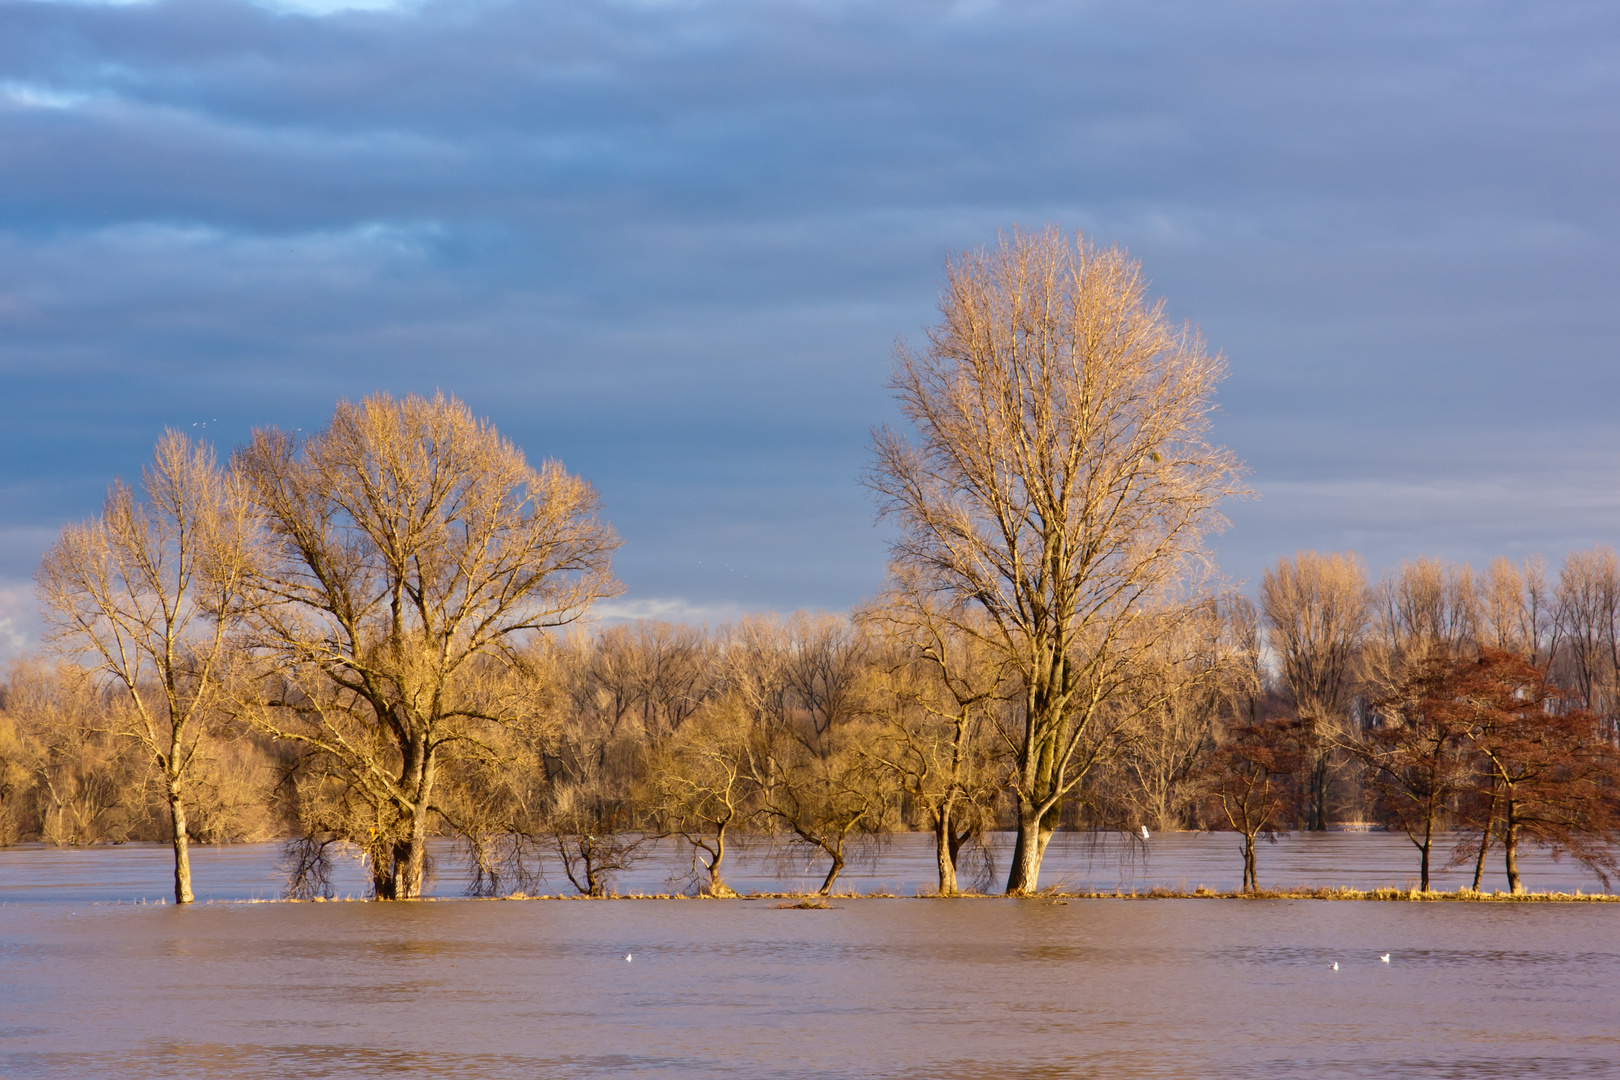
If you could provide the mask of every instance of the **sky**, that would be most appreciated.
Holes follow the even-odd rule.
[[[537,460],[553,458],[593,482],[624,543],[615,564],[626,591],[598,614],[717,621],[755,610],[844,609],[882,586],[886,533],[860,480],[872,426],[897,420],[885,382],[895,340],[919,341],[935,317],[945,259],[1014,227],[1052,224],[1131,251],[1174,318],[1194,323],[1229,363],[1213,434],[1246,461],[1256,498],[1226,508],[1232,526],[1213,542],[1223,572],[1241,586],[1296,549],[1358,550],[1373,572],[1422,555],[1462,560],[1563,553],[1620,538],[1619,364],[1620,8],[1605,3],[1237,0],[1027,3],[822,0],[362,0],[165,0],[113,3],[0,0],[0,658],[34,648],[38,624],[31,572],[62,524],[94,515],[113,477],[135,477],[166,426],[211,440],[224,455],[258,426],[317,430],[340,398],[441,390],[462,399]]]

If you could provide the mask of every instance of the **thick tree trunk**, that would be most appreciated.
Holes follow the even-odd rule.
[[[430,800],[436,773],[436,763],[430,750],[413,746],[404,763],[401,787],[414,795],[410,809],[409,830],[404,838],[394,845],[392,856],[392,877],[388,899],[403,900],[420,898],[425,876],[427,833],[430,811]]]
[[[714,844],[711,854],[711,861],[708,868],[709,883],[707,889],[708,896],[728,898],[738,895],[722,880],[722,866],[726,853],[726,834],[729,823],[723,822],[718,825]]]
[[[1254,834],[1245,833],[1243,852],[1244,870],[1243,891],[1252,893],[1258,891],[1255,840]]]
[[[420,805],[412,814],[410,832],[406,840],[394,845],[392,898],[398,900],[421,898],[426,866],[427,816],[425,808]]]
[[[954,853],[952,842],[952,829],[948,815],[943,810],[936,820],[935,828],[939,883],[938,895],[949,897],[958,895],[958,887]]]
[[[1049,824],[1056,815],[1052,812],[1042,815],[1035,813],[1033,809],[1021,807],[1016,840],[1006,893],[1011,896],[1032,895],[1038,891],[1038,880],[1045,849],[1055,831]]]
[[[182,790],[178,782],[170,780],[167,786],[168,801],[171,812],[175,899],[178,904],[190,903],[194,899],[189,861],[188,828]]]

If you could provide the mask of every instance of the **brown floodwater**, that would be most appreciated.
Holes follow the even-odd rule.
[[[239,902],[279,894],[275,844],[195,849],[197,906],[155,905],[170,887],[167,849],[134,845],[76,851],[37,847],[0,850],[0,1077],[298,1077],[787,1078],[1209,1077],[1620,1077],[1620,905],[1191,900],[836,899],[831,910],[783,909],[773,900],[476,901],[303,904]],[[1074,888],[1234,887],[1240,866],[1232,837],[1183,835],[1112,847],[1062,840],[1050,856],[1042,882]],[[1260,852],[1263,885],[1408,885],[1416,858],[1404,839],[1375,833],[1288,837]],[[851,868],[844,886],[912,895],[934,883],[926,837],[901,837]],[[792,890],[820,883],[817,866],[756,851],[736,860],[731,880],[738,888]],[[617,881],[621,891],[661,891],[680,885],[681,855],[666,846]],[[1601,888],[1580,867],[1531,851],[1525,859],[1527,883],[1537,889]],[[439,846],[436,893],[454,898],[464,887],[454,847]],[[363,894],[360,866],[340,863],[338,893]],[[550,890],[568,892],[567,879],[553,873]]]
[[[1241,843],[1231,834],[1174,833],[1154,835],[1147,843],[1060,832],[1043,863],[1041,884],[1071,891],[1147,890],[1157,886],[1188,892],[1202,885],[1218,891],[1236,891],[1241,884]],[[0,903],[77,903],[156,902],[172,895],[172,855],[165,845],[131,844],[77,849],[30,845],[0,849]],[[1384,833],[1295,833],[1259,847],[1258,864],[1261,886],[1414,887],[1418,882],[1417,850],[1403,836]],[[200,900],[275,899],[281,895],[284,879],[278,868],[279,844],[192,847],[194,890]],[[931,836],[913,833],[897,835],[853,858],[836,886],[841,891],[918,894],[938,885]],[[814,891],[821,885],[826,862],[798,853],[739,848],[728,856],[726,880],[744,892]],[[619,893],[662,893],[692,890],[690,849],[668,842],[650,847],[644,858],[612,881]],[[1605,891],[1602,881],[1578,864],[1528,847],[1519,858],[1526,888],[1536,891]],[[462,897],[467,881],[464,853],[452,842],[434,844],[435,873],[426,892],[435,897]],[[359,898],[368,894],[363,864],[353,858],[338,858],[333,879],[335,896]],[[1472,866],[1444,870],[1451,843],[1437,844],[1432,884],[1451,891],[1472,881]],[[993,871],[979,882],[985,892],[1003,888],[1012,837],[1000,834],[993,843]],[[1482,885],[1487,891],[1507,888],[1500,851],[1491,851]],[[570,894],[574,889],[556,862],[551,863],[541,892]],[[971,882],[977,864],[970,860],[963,870],[964,888]]]
[[[0,1075],[23,1077],[855,1078],[1138,1077],[1620,1077],[1620,906],[1197,900],[977,900],[839,899],[830,910],[781,909],[769,900],[467,901],[416,903],[127,905],[18,904],[0,908]]]

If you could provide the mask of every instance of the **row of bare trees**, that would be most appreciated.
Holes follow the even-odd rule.
[[[116,484],[100,517],[66,529],[37,572],[62,690],[100,703],[81,745],[102,746],[139,778],[146,831],[160,800],[174,847],[176,899],[191,898],[187,845],[206,775],[233,754],[267,774],[264,817],[297,837],[288,852],[294,893],[325,889],[335,850],[361,851],[379,899],[420,895],[432,835],[462,836],[481,892],[521,888],[545,865],[559,867],[581,891],[599,893],[654,835],[686,838],[695,882],[724,895],[727,851],[744,835],[824,858],[829,891],[860,839],[898,828],[927,828],[936,839],[941,892],[957,891],[962,861],[993,827],[1015,832],[1006,892],[1036,892],[1045,850],[1058,828],[1227,827],[1254,836],[1392,810],[1371,792],[1370,733],[1404,723],[1395,702],[1424,667],[1510,652],[1567,692],[1545,715],[1593,714],[1601,746],[1614,743],[1620,594],[1613,554],[1572,555],[1552,588],[1537,564],[1494,563],[1487,574],[1422,561],[1370,588],[1354,556],[1303,553],[1266,571],[1256,606],[1220,587],[1205,547],[1224,499],[1243,494],[1240,463],[1208,436],[1222,364],[1191,327],[1171,323],[1128,256],[1047,229],[951,260],[927,346],[897,348],[891,383],[907,429],[875,431],[867,482],[895,531],[887,589],[851,617],[756,618],[712,633],[649,624],[572,637],[562,631],[617,588],[608,567],[616,542],[588,485],[553,462],[537,466],[454,399],[380,396],[338,406],[328,427],[304,438],[262,429],[224,464],[179,434],[165,435],[138,489]],[[26,805],[50,806],[49,731],[8,719]],[[1443,824],[1466,822],[1461,794],[1442,800]],[[1510,843],[1517,827],[1491,817],[1481,831]]]
[[[542,873],[565,876],[581,893],[600,894],[657,839],[679,838],[690,855],[689,887],[725,897],[729,854],[742,844],[819,860],[827,893],[854,853],[892,831],[925,831],[935,839],[941,894],[989,889],[990,834],[1016,826],[1015,770],[1023,704],[1020,679],[972,636],[924,637],[905,609],[873,605],[851,618],[827,615],[751,619],[713,631],[651,622],[535,639],[514,659],[491,665],[479,677],[483,699],[505,702],[505,720],[484,730],[476,752],[445,759],[426,833],[463,839],[476,894],[536,889]],[[1466,638],[1412,656],[1376,697],[1364,698],[1391,661],[1365,641],[1346,666],[1354,676],[1343,722],[1329,730],[1298,706],[1282,671],[1268,672],[1264,656],[1279,640],[1253,605],[1230,596],[1159,614],[1172,626],[1139,654],[1103,724],[1107,739],[1087,748],[1084,778],[1062,805],[1058,827],[1116,830],[1232,829],[1245,838],[1245,885],[1256,887],[1255,840],[1312,823],[1319,754],[1327,755],[1341,814],[1407,834],[1418,850],[1424,889],[1443,833],[1480,868],[1488,848],[1500,847],[1517,887],[1516,852],[1524,839],[1574,854],[1603,873],[1613,869],[1615,750],[1602,722],[1528,659]],[[12,729],[55,737],[52,754],[6,754],[6,809],[30,805],[38,836],[65,843],[151,833],[164,775],[133,760],[139,717],[79,672],[19,667],[4,701]],[[378,844],[378,804],[358,796],[342,764],[268,728],[248,717],[216,724],[199,744],[193,835],[213,840],[292,834],[294,893],[319,893],[338,850],[360,850],[373,865],[391,865],[391,849]],[[1303,556],[1284,563],[1298,569],[1352,564]],[[262,701],[270,696],[236,691],[233,701]],[[378,750],[378,766],[403,755]]]

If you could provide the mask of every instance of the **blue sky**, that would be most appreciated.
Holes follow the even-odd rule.
[[[1478,561],[1613,542],[1620,530],[1616,284],[1620,284],[1620,9],[1597,3],[1256,2],[968,3],[700,0],[367,3],[194,0],[113,4],[0,1],[0,655],[26,648],[35,629],[31,568],[62,522],[94,513],[112,477],[136,473],[165,425],[207,436],[226,452],[256,425],[319,427],[339,396],[442,389],[461,397],[537,458],[554,457],[595,482],[625,543],[617,564],[628,591],[607,613],[716,619],[751,610],[846,607],[881,584],[885,546],[860,478],[870,426],[894,418],[884,384],[891,345],[931,322],[946,253],[994,241],[997,229],[1054,222],[1133,252],[1176,317],[1194,321],[1230,362],[1216,434],[1248,461],[1259,500],[1234,506],[1217,548],[1224,572],[1242,581],[1296,548],[1358,549],[1374,570],[1424,553]]]

